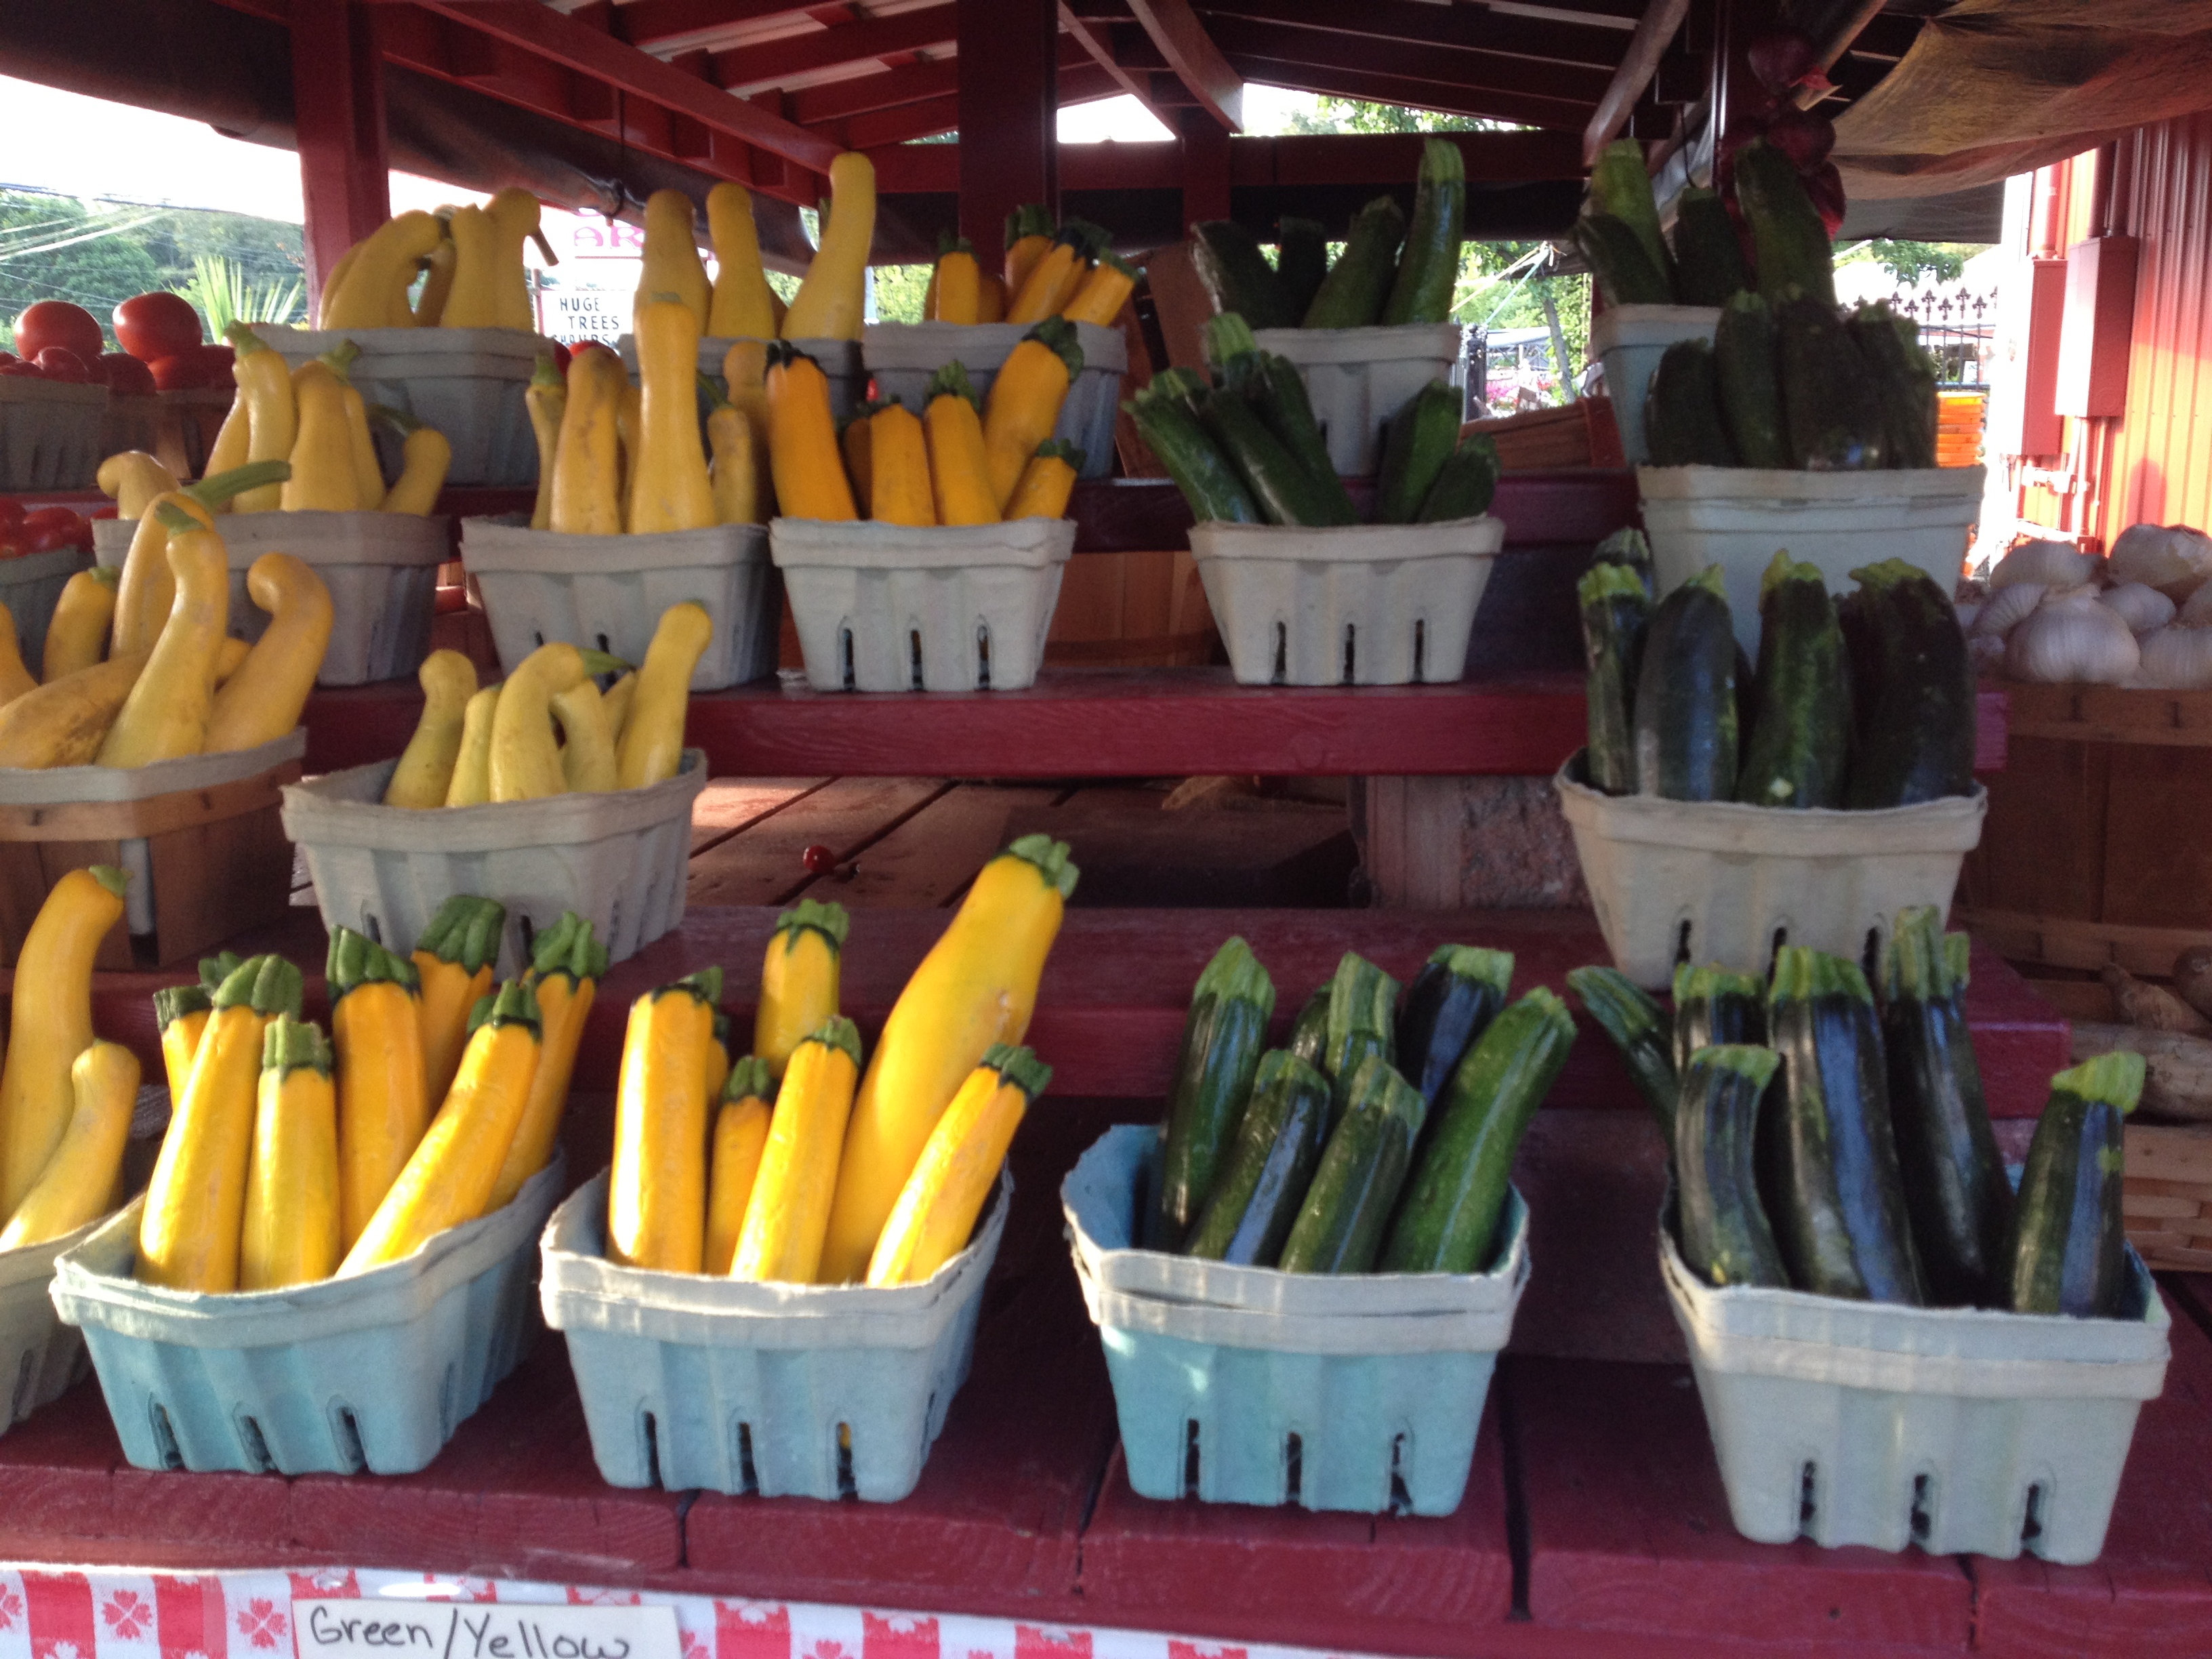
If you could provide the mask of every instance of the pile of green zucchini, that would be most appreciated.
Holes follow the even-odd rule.
[[[1569,984],[1621,1053],[1670,1150],[1677,1243],[1689,1268],[1714,1285],[1759,1286],[1913,1306],[1974,1307],[2091,1317],[2130,1317],[2122,1215],[2122,1122],[2141,1096],[2144,1062],[2135,1054],[2102,1054],[2053,1078],[2016,1195],[1995,1144],[1965,1012],[1968,938],[1944,933],[1936,908],[1902,912],[1882,957],[1880,1004],[1856,964],[1802,947],[1783,946],[1768,981],[1716,967],[1678,969],[1671,1014],[1615,969],[1589,966],[1571,972]]]
[[[1719,566],[1711,567],[1654,605],[1650,549],[1641,532],[1630,527],[1601,543],[1577,590],[1588,666],[1586,781],[1604,793],[1780,807],[1880,810],[1972,793],[1977,688],[1969,648],[1951,601],[1932,578],[1893,558],[1853,571],[1856,591],[1834,600],[1819,568],[1778,551],[1762,580],[1759,649],[1755,668],[1737,645]]]
[[[1231,937],[1197,980],[1170,1092],[1157,1190],[1139,1200],[1146,1247],[1236,1264],[1307,1273],[1480,1273],[1492,1267],[1513,1160],[1528,1122],[1565,1064],[1574,1039],[1573,1020],[1560,997],[1540,987],[1508,1006],[1512,954],[1455,945],[1439,948],[1407,988],[1352,951],[1297,1016],[1286,1048],[1266,1048],[1275,988],[1244,940]]]
[[[1209,319],[1203,335],[1211,377],[1188,368],[1164,368],[1124,408],[1182,492],[1197,520],[1316,526],[1348,526],[1362,521],[1352,496],[1334,470],[1298,370],[1283,356],[1260,349],[1244,317],[1226,312]],[[1487,434],[1461,434],[1462,393],[1443,380],[1431,380],[1403,405],[1387,425],[1371,517],[1376,524],[1407,524],[1474,518],[1486,512],[1495,493],[1500,459]]]
[[[1194,267],[1218,313],[1240,313],[1255,328],[1346,328],[1382,325],[1437,325],[1450,320],[1464,234],[1465,174],[1460,150],[1448,140],[1431,138],[1424,143],[1411,223],[1393,197],[1375,198],[1355,215],[1337,260],[1328,263],[1325,228],[1317,221],[1285,216],[1279,221],[1277,258],[1272,264],[1253,234],[1231,221],[1200,222],[1191,228],[1190,249]]]

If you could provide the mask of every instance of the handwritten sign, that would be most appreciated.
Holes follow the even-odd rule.
[[[666,1607],[407,1602],[359,1600],[307,1600],[296,1603],[295,1624],[299,1659],[683,1659],[675,1609]]]

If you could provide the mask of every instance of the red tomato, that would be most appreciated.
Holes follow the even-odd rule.
[[[67,507],[49,507],[26,514],[17,539],[24,553],[47,551],[74,545],[90,551],[92,533],[89,520]]]
[[[0,365],[12,364],[20,361],[16,355],[11,351],[0,350]]]
[[[191,351],[156,358],[147,366],[156,391],[172,391],[194,388],[208,383],[206,371],[196,349]]]
[[[113,330],[125,353],[148,362],[198,347],[204,337],[200,313],[180,295],[166,292],[143,293],[123,302],[113,311]]]
[[[556,341],[550,343],[551,352],[558,368],[565,377],[574,355],[568,346],[562,343]]]
[[[48,345],[37,354],[39,369],[48,378],[62,383],[82,384],[91,382],[94,379],[89,362],[85,356],[66,346]],[[95,353],[89,362],[96,362],[100,355]]]
[[[13,539],[27,515],[27,510],[19,501],[6,497],[0,497],[0,543]]]
[[[21,376],[43,378],[40,369],[35,362],[15,360],[0,365],[0,375]]]
[[[96,357],[105,349],[105,339],[97,319],[82,307],[64,301],[42,301],[29,306],[15,321],[16,349],[24,356],[34,358],[47,347],[64,347],[87,361]]]
[[[118,352],[102,354],[95,371],[113,392],[125,395],[150,395],[157,390],[157,385],[147,364],[134,356]]]

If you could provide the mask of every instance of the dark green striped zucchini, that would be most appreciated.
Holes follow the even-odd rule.
[[[1633,698],[1653,606],[1642,578],[1623,563],[1594,562],[1579,580],[1577,593],[1587,666],[1587,710],[1586,771],[1591,787],[1612,795],[1632,794],[1637,789]]]
[[[1231,363],[1228,373],[1230,387],[1245,400],[1269,431],[1299,465],[1318,493],[1328,495],[1344,522],[1357,522],[1358,514],[1330,459],[1304,381],[1295,366],[1276,354],[1256,349]]]
[[[1269,522],[1279,525],[1338,526],[1358,521],[1350,498],[1334,473],[1316,477],[1267,427],[1254,409],[1233,391],[1224,387],[1212,389],[1199,401],[1202,424],[1247,486]]]
[[[1638,793],[1679,800],[1709,801],[1731,799],[1738,770],[1737,648],[1721,568],[1716,564],[1686,582],[1660,601],[1647,630],[1633,708]]]
[[[1876,381],[1885,420],[1887,465],[1894,469],[1927,469],[1936,467],[1939,405],[1936,365],[1918,343],[1918,324],[1912,319],[1898,316],[1886,303],[1858,307],[1847,326]]]
[[[1738,462],[1723,421],[1713,346],[1703,339],[1679,341],[1667,348],[1651,377],[1645,398],[1644,426],[1651,465],[1663,467],[1686,465],[1734,466]]]
[[[1419,521],[1422,504],[1457,447],[1463,406],[1463,393],[1442,380],[1431,380],[1402,404],[1386,426],[1375,495],[1373,521],[1379,524],[1408,524]]]
[[[1612,563],[1628,568],[1637,574],[1648,595],[1653,589],[1654,560],[1648,539],[1641,528],[1632,525],[1612,532],[1595,544],[1591,556],[1592,565]]]
[[[1431,137],[1425,140],[1417,179],[1414,204],[1404,246],[1381,319],[1385,325],[1431,325],[1449,322],[1462,259],[1466,189],[1463,159],[1457,146],[1448,138]]]
[[[1838,612],[1850,648],[1856,734],[1845,804],[1855,809],[1881,809],[1972,793],[1976,742],[1976,678],[1965,638],[1948,595],[1922,570],[1894,557],[1851,572],[1860,588],[1843,599]]]
[[[1659,303],[1671,302],[1674,294],[1671,258],[1661,229],[1655,194],[1642,143],[1624,137],[1605,145],[1591,166],[1586,212],[1614,217],[1630,229],[1653,266],[1665,279],[1665,292]]]
[[[1504,1206],[1512,1165],[1526,1129],[1565,1065],[1574,1042],[1574,1023],[1562,1000],[1539,986],[1497,1016],[1462,1061],[1437,1108],[1441,1116],[1422,1148],[1382,1255],[1382,1268],[1390,1272],[1472,1273],[1489,1270],[1498,1252],[1498,1221]]]
[[[1322,1067],[1326,1048],[1332,981],[1317,988],[1303,1005],[1294,1020],[1286,1046],[1291,1053],[1311,1066]]]
[[[1576,220],[1571,234],[1591,270],[1597,290],[1608,306],[1672,304],[1674,297],[1672,282],[1664,268],[1654,260],[1631,226],[1612,215],[1586,212]]]
[[[1406,1176],[1426,1111],[1420,1097],[1382,1054],[1370,1054],[1351,1080],[1347,1106],[1331,1131],[1321,1159],[1277,1262],[1284,1271],[1331,1273],[1364,1273],[1371,1267]]]
[[[1778,377],[1778,350],[1773,314],[1765,298],[1747,289],[1735,295],[1723,305],[1715,334],[1714,359],[1722,417],[1741,465],[1753,468],[1784,471],[1793,467]]]
[[[1333,1089],[1332,1127],[1346,1109],[1355,1076],[1367,1060],[1373,1056],[1395,1064],[1394,1032],[1398,984],[1390,975],[1355,952],[1346,951],[1330,982],[1321,1058],[1314,1063],[1331,1081]]]
[[[1677,968],[1673,982],[1672,1060],[1678,1075],[1686,1069],[1690,1057],[1699,1048],[1723,1045],[1759,1045],[1767,1040],[1765,985],[1753,975],[1735,972],[1715,964],[1699,968],[1685,963]]]
[[[1672,1050],[1672,1030],[1665,1012],[1653,998],[1614,969],[1589,965],[1568,971],[1569,985],[1619,1052],[1632,1083],[1654,1115],[1664,1144],[1672,1152],[1678,1077]]]
[[[1829,302],[1794,295],[1775,304],[1778,380],[1791,460],[1798,469],[1814,471],[1876,470],[1885,465],[1885,414],[1880,389],[1860,350]]]
[[[1273,981],[1242,938],[1233,936],[1221,946],[1196,981],[1170,1091],[1159,1195],[1161,1236],[1172,1249],[1187,1237],[1206,1204],[1249,1097],[1276,998]]]
[[[1772,1050],[1755,1046],[1724,1045],[1698,1049],[1683,1075],[1675,1116],[1674,1168],[1679,1243],[1686,1263],[1700,1279],[1711,1285],[1786,1288],[1790,1282],[1759,1191],[1755,1150],[1761,1103],[1781,1061]]]
[[[2018,1312],[2113,1318],[2129,1316],[2122,1198],[2124,1166],[2123,1122],[2140,1098],[2145,1072],[2144,1057],[2127,1051],[2100,1054],[2052,1078],[2050,1096],[2032,1140],[2019,1192],[2014,1250],[2010,1261],[2009,1306]]]
[[[1465,1053],[1504,1006],[1516,959],[1511,952],[1448,944],[1437,949],[1407,986],[1393,1028],[1396,1065],[1431,1109]]]
[[[1245,1266],[1272,1267],[1286,1238],[1320,1158],[1328,1118],[1330,1089],[1325,1078],[1287,1050],[1273,1050],[1262,1057],[1230,1155],[1185,1249],[1188,1255]]]
[[[1751,280],[1734,223],[1717,191],[1693,185],[1686,187],[1677,198],[1674,243],[1676,296],[1681,304],[1719,307],[1748,286]]]
[[[1931,1299],[1939,1306],[2002,1305],[2015,1201],[1986,1109],[1978,1066],[1964,1012],[1965,973],[1955,969],[1938,909],[1929,905],[1900,912],[1884,951],[1882,1024],[1893,1127],[1907,1213]]]
[[[1294,326],[1297,318],[1290,310],[1281,283],[1252,234],[1232,221],[1207,221],[1192,225],[1189,240],[1193,265],[1217,313],[1237,313],[1254,328]]]
[[[1782,1092],[1762,1131],[1761,1161],[1771,1222],[1795,1287],[1818,1294],[1914,1306],[1925,1304],[1926,1291],[1910,1231],[1892,1127],[1879,1024],[1870,991],[1856,964],[1803,947],[1784,946],[1778,954],[1768,1017],[1771,1045],[1784,1059]]]
[[[1328,267],[1326,228],[1317,220],[1285,215],[1279,220],[1276,270],[1290,316],[1302,319],[1325,278]]]
[[[1476,432],[1462,437],[1424,499],[1419,514],[1419,522],[1438,522],[1476,517],[1486,512],[1493,499],[1503,464],[1493,440],[1486,432]]]
[[[1759,292],[1772,302],[1794,289],[1832,310],[1836,303],[1832,246],[1826,227],[1789,155],[1764,139],[1754,139],[1735,154],[1735,184],[1739,205],[1752,232],[1755,274]]]
[[[1121,405],[1137,426],[1139,433],[1181,490],[1195,519],[1203,522],[1257,523],[1262,521],[1259,507],[1237,472],[1211,440],[1194,413],[1179,397],[1142,394]]]
[[[1852,733],[1850,686],[1845,644],[1826,580],[1817,566],[1793,562],[1785,550],[1777,553],[1762,579],[1760,636],[1753,706],[1757,712],[1744,748],[1735,799],[1747,804],[1778,809],[1836,808],[1843,806]]]
[[[1395,200],[1388,195],[1371,199],[1352,219],[1344,246],[1307,309],[1301,325],[1307,328],[1346,328],[1373,325],[1379,319],[1394,282],[1399,250],[1407,235],[1406,215]]]

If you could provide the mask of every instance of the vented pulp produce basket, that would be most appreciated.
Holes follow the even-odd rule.
[[[966,1248],[923,1284],[883,1288],[757,1282],[621,1267],[605,1259],[608,1176],[605,1171],[562,1204],[544,1232],[541,1291],[545,1323],[564,1334],[601,1476],[617,1487],[706,1488],[725,1493],[894,1502],[909,1494],[969,1366],[984,1283],[1000,1244],[1013,1186],[1005,1173]]]
[[[528,331],[509,328],[371,328],[338,331],[297,329],[277,324],[257,324],[253,331],[280,352],[292,368],[349,340],[362,348],[349,378],[368,404],[386,405],[437,429],[453,447],[447,483],[453,485],[513,488],[533,484],[537,476],[537,447],[524,397],[539,355],[550,353],[551,343]],[[379,425],[374,434],[386,477],[399,475],[401,440]]]
[[[787,343],[815,361],[828,381],[832,418],[842,422],[866,397],[868,374],[864,365],[862,343],[857,340],[802,338]],[[702,337],[697,349],[696,368],[726,395],[726,362],[728,352],[743,337]],[[626,332],[619,337],[615,346],[633,380],[639,371],[634,336]]]
[[[1737,1529],[1755,1541],[1781,1543],[1805,1535],[1823,1547],[1863,1545],[1894,1552],[1914,1541],[1931,1555],[1969,1553],[2008,1559],[2026,1551],[2057,1563],[2085,1564],[2100,1554],[2142,1401],[2162,1392],[2171,1321],[2139,1257],[2128,1250],[2130,1318],[2087,1319],[1980,1310],[1922,1309],[1852,1301],[1786,1290],[1706,1286],[1687,1268],[1662,1218],[1658,1255],[1673,1310],[1684,1335]]]
[[[1464,672],[1472,623],[1504,538],[1503,521],[1486,516],[1410,526],[1359,525],[1326,528],[1200,522],[1188,532],[1191,550],[1237,680],[1246,684],[1393,684],[1457,681]]]
[[[42,673],[44,640],[62,591],[72,576],[89,566],[90,561],[79,547],[70,546],[0,560],[0,603],[5,603],[14,623],[20,652],[26,666],[35,676]],[[102,526],[112,521],[94,520],[95,537]]]
[[[59,1396],[81,1375],[85,1351],[81,1334],[58,1318],[49,1292],[57,1257],[84,1243],[107,1221],[103,1217],[46,1243],[0,1252],[0,1433]]]
[[[449,556],[448,520],[441,516],[380,512],[272,511],[218,515],[216,527],[225,544],[230,570],[229,632],[238,638],[257,641],[270,620],[248,594],[247,573],[263,552],[284,551],[308,565],[329,588],[334,611],[332,631],[316,682],[322,686],[351,685],[413,676],[428,652],[438,568]],[[120,567],[137,528],[135,522],[101,520],[94,524],[95,549],[101,564]]]
[[[1708,963],[1764,974],[1778,945],[1804,945],[1856,962],[1878,961],[1893,917],[1904,908],[1927,904],[1948,911],[1965,855],[1978,842],[1988,795],[1978,784],[1971,795],[1875,811],[1784,810],[1729,802],[1683,802],[1651,796],[1608,796],[1588,786],[1579,750],[1554,779],[1601,931],[1619,969],[1646,989],[1665,989],[1679,962]]]
[[[0,492],[91,489],[102,454],[101,442],[108,391],[104,386],[69,384],[28,375],[0,376]]]
[[[692,672],[692,690],[716,690],[775,672],[781,605],[769,561],[767,530],[758,525],[724,525],[696,530],[640,534],[569,535],[475,517],[463,521],[463,560],[482,592],[485,614],[504,671],[510,673],[539,645],[554,641],[602,649],[640,665],[664,611],[678,602],[695,601],[707,608],[713,637]]]
[[[1980,515],[1984,472],[1981,466],[1859,471],[1807,471],[1698,466],[1637,469],[1644,521],[1652,550],[1656,585],[1662,596],[1713,563],[1722,566],[1737,636],[1750,653],[1757,652],[1760,580],[1778,550],[1819,568],[1834,593],[1851,591],[1850,570],[1896,556],[1925,571],[1948,596],[1960,580],[1970,528]]]
[[[1529,1271],[1527,1209],[1515,1190],[1502,1219],[1503,1247],[1489,1273],[1308,1275],[1206,1261],[1133,1248],[1136,1206],[1152,1189],[1158,1158],[1158,1131],[1139,1124],[1112,1128],[1084,1154],[1061,1186],[1062,1206],[1086,1304],[1105,1346],[1130,1484],[1140,1496],[1379,1513],[1450,1514],[1462,1501],[1496,1355],[1505,1346]]]
[[[52,884],[70,870],[96,864],[116,866],[129,874],[124,927],[108,933],[100,945],[94,966],[113,972],[194,959],[240,932],[280,918],[289,908],[292,857],[280,819],[281,790],[300,778],[307,732],[297,729],[252,750],[187,757],[126,769],[88,765],[43,769],[0,769],[0,959],[12,964]]]
[[[1601,359],[1626,465],[1641,467],[1650,460],[1650,447],[1644,429],[1644,408],[1650,382],[1668,347],[1684,340],[1713,340],[1720,315],[1719,307],[1640,304],[1608,307],[1590,319],[1589,351]]]
[[[879,398],[899,401],[918,416],[925,409],[928,380],[939,368],[956,359],[964,366],[977,395],[985,397],[1006,357],[1031,330],[1024,324],[967,325],[927,322],[871,324],[864,329],[862,346],[866,366]],[[1052,436],[1075,443],[1084,452],[1083,478],[1101,478],[1111,474],[1115,458],[1115,430],[1122,379],[1127,369],[1127,343],[1118,328],[1079,322],[1074,326],[1084,367],[1070,385]]]
[[[1405,403],[1431,380],[1459,380],[1462,330],[1458,324],[1382,325],[1346,329],[1266,329],[1254,332],[1260,348],[1283,356],[1299,370],[1335,471],[1344,476],[1368,476],[1377,472],[1384,426]]]
[[[381,805],[395,760],[350,769],[284,789],[282,827],[304,855],[325,926],[347,926],[404,955],[447,897],[467,894],[496,899],[507,909],[498,970],[503,977],[522,971],[531,959],[526,934],[549,928],[570,909],[590,921],[614,961],[624,960],[680,923],[684,908],[691,805],[708,781],[704,751],[687,749],[677,776],[644,787],[605,793],[568,793],[541,799],[420,810]]]
[[[771,556],[782,572],[809,682],[816,690],[868,691],[1018,690],[1034,683],[1075,533],[1072,520],[1031,518],[983,526],[910,527],[874,521],[830,521],[778,518],[769,526]]]
[[[82,1329],[126,1458],[143,1469],[401,1474],[424,1468],[524,1355],[536,1331],[531,1309],[536,1237],[565,1182],[559,1153],[501,1210],[436,1236],[408,1257],[361,1274],[276,1291],[216,1294],[177,1291],[138,1283],[133,1275],[143,1197],[59,1258],[51,1294],[63,1320]]]

